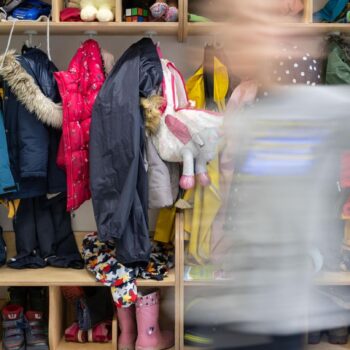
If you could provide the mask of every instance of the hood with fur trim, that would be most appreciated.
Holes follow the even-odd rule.
[[[34,113],[41,122],[48,126],[60,129],[62,126],[62,107],[60,104],[54,103],[51,99],[44,95],[40,88],[36,84],[32,76],[24,69],[16,58],[15,51],[10,51],[5,55],[0,56],[0,62],[3,62],[3,66],[0,69],[0,75],[11,89],[12,92],[16,97],[25,107],[30,113]]]

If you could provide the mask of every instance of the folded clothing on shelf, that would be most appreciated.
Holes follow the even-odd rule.
[[[80,9],[78,8],[64,8],[60,13],[60,21],[65,22],[77,22],[81,21],[80,14]]]

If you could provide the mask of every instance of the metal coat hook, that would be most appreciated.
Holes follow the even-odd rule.
[[[85,31],[84,34],[85,35],[89,36],[89,39],[92,39],[98,35],[98,32],[93,30],[88,30],[90,31]]]
[[[25,42],[26,46],[30,48],[33,47],[33,35],[37,35],[38,33],[37,31],[29,30],[27,31],[25,31],[24,34],[28,35],[28,38]]]
[[[147,31],[144,33],[144,37],[148,37],[149,38],[153,41],[155,40],[153,40],[154,36],[156,36],[158,33],[155,31]],[[158,48],[160,45],[160,43],[158,42],[156,44]]]

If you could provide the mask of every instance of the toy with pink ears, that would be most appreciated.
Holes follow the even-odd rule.
[[[153,17],[157,20],[161,21],[163,20],[167,22],[177,22],[178,20],[178,12],[177,1],[175,0],[156,0],[156,2],[150,7],[150,11]]]
[[[195,109],[188,99],[183,78],[173,63],[165,59],[161,59],[163,74],[163,96],[156,95],[141,99],[141,104],[145,111],[145,122],[146,128],[159,155],[164,160],[170,162],[178,162],[183,163],[183,169],[180,181],[180,188],[187,190],[195,187],[195,174],[201,186],[208,186],[211,182],[207,169],[207,163],[211,161],[217,154],[219,144],[222,140],[222,133],[221,129],[224,119],[223,115],[204,110]]]

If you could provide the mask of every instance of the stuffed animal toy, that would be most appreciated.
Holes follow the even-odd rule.
[[[163,97],[157,96],[152,96],[146,99],[141,99],[141,104],[144,108],[146,120],[145,124],[154,145],[158,153],[163,160],[170,162],[183,162],[183,172],[180,181],[180,187],[187,190],[194,187],[195,183],[194,169],[198,177],[199,181],[202,186],[206,186],[210,184],[210,179],[208,175],[206,167],[207,163],[215,157],[220,139],[220,131],[223,121],[223,116],[216,113],[191,108],[186,92],[183,79],[180,73],[172,62],[162,59],[162,65],[164,81]]]
[[[174,22],[178,21],[178,12],[177,1],[175,0],[163,0],[156,0],[156,2],[150,7],[150,11],[153,17],[157,20],[163,20],[169,22]]]
[[[80,16],[82,20],[88,22],[95,21],[96,19],[100,22],[108,22],[113,21],[114,17],[114,0],[81,0],[80,4],[81,10]]]

